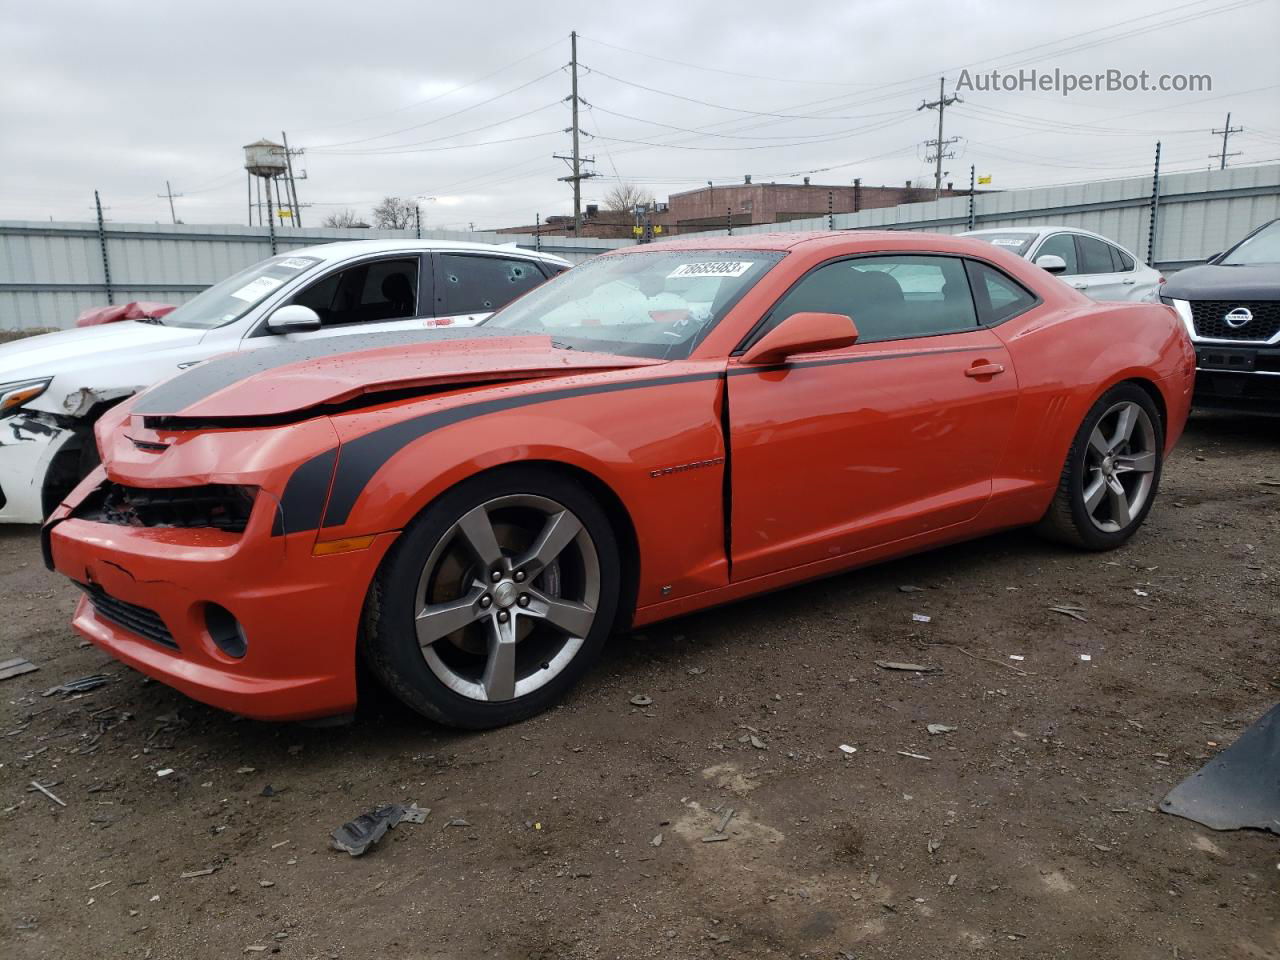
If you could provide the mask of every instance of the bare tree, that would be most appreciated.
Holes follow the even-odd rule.
[[[322,226],[332,228],[345,228],[368,227],[358,217],[354,210],[347,208],[329,214],[323,219]]]
[[[608,211],[631,214],[637,205],[646,205],[653,202],[652,194],[641,187],[625,181],[621,181],[604,195],[604,206]]]
[[[414,225],[415,219],[416,204],[410,199],[388,196],[372,209],[372,214],[375,227],[385,229],[406,229]]]

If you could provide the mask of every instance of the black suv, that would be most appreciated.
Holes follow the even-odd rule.
[[[1180,271],[1161,287],[1161,300],[1177,310],[1193,340],[1198,358],[1194,407],[1280,415],[1280,218],[1262,225],[1224,253],[1214,256],[1204,265]]]

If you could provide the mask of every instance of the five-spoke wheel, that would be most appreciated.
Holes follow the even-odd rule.
[[[434,718],[459,726],[484,727],[507,723],[545,708],[571,685],[608,634],[617,603],[618,561],[613,533],[600,507],[575,482],[553,473],[521,468],[500,471],[459,486],[431,506],[402,537],[389,555],[371,594],[366,621],[366,657],[379,675],[409,705]]]
[[[1162,465],[1164,440],[1159,413],[1149,394],[1137,385],[1125,383],[1112,388],[1094,405],[1079,429],[1065,463],[1058,491],[1040,528],[1056,538],[1092,549],[1107,549],[1120,545],[1134,533],[1149,512],[1158,486]]]

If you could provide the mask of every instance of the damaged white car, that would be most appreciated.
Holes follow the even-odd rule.
[[[113,404],[214,355],[299,340],[472,324],[571,265],[560,257],[504,246],[411,240],[407,241],[354,241],[314,246],[260,262],[215,285],[161,319],[127,321],[39,335],[0,346],[0,523],[39,523],[98,461],[92,425]]]

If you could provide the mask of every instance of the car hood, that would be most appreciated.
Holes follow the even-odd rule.
[[[138,397],[129,414],[202,421],[282,419],[308,415],[381,393],[427,392],[515,380],[543,379],[585,372],[660,364],[659,360],[554,348],[550,337],[537,335],[494,335],[480,327],[466,330],[440,330],[408,336],[343,337],[238,353],[212,359],[162,383]]]
[[[165,350],[181,345],[198,343],[207,331],[131,321],[72,329],[28,337],[0,346],[0,382],[9,382],[30,377],[56,376],[84,367],[101,369],[112,364],[115,357],[125,355],[134,358],[140,353]]]
[[[1161,289],[1161,296],[1186,300],[1280,300],[1280,264],[1243,265],[1237,266],[1208,264],[1183,270],[1172,276]]]

